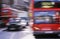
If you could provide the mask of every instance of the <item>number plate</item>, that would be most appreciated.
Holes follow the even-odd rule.
[[[53,31],[45,31],[47,32],[43,32],[46,33],[53,33]]]
[[[10,30],[15,30],[15,28],[11,28]]]

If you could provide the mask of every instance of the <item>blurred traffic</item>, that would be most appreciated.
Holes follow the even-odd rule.
[[[57,38],[60,38],[60,1],[59,0],[55,1],[57,0],[54,1],[50,0],[43,1],[45,0],[40,1],[42,0],[33,0],[35,1],[29,0],[2,0],[1,7],[2,5],[1,9],[0,18],[0,38],[3,39],[42,39],[45,38],[43,39],[47,38],[45,39],[53,38],[51,39],[55,38],[53,39]]]

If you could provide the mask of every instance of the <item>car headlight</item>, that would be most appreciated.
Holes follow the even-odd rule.
[[[10,25],[8,22],[6,25]]]

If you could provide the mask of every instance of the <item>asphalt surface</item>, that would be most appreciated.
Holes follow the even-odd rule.
[[[22,31],[13,31],[15,32],[9,31],[3,31],[7,28],[1,29],[0,30],[0,39],[35,39],[35,37],[33,35],[33,31],[28,27]]]
[[[35,38],[35,36],[33,36],[33,31],[28,27],[22,31],[3,31],[7,29],[6,28],[2,29],[0,29],[0,39],[60,39],[60,38]]]

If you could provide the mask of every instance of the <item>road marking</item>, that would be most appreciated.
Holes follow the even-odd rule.
[[[24,37],[18,39],[26,39],[28,38],[31,39],[35,39],[35,36],[34,38],[33,33],[31,29],[29,28],[31,27],[27,27],[26,30],[25,28],[23,32],[22,30],[23,36]]]
[[[14,39],[14,37],[16,33],[17,32],[13,33],[12,34],[10,38],[10,39]]]
[[[35,39],[36,38],[32,35],[34,34],[27,34],[27,35],[19,39],[27,39],[27,38],[31,39]]]

